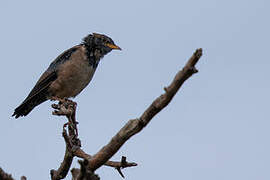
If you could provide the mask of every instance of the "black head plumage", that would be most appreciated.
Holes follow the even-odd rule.
[[[96,52],[98,56],[100,56],[99,58],[103,57],[105,55],[111,51],[111,50],[116,49],[121,50],[121,48],[116,45],[115,44],[113,40],[109,37],[105,35],[101,34],[93,33],[88,35],[83,39],[83,43],[88,49],[89,50],[95,54]]]

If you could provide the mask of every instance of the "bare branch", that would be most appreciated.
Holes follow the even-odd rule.
[[[14,180],[11,174],[6,173],[1,167],[0,169],[0,180]]]
[[[60,179],[64,178],[67,174],[72,162],[74,156],[76,156],[84,159],[84,161],[79,161],[81,168],[79,169],[73,168],[72,171],[73,179],[89,179],[91,177],[95,179],[96,177],[94,171],[98,168],[103,165],[113,167],[119,172],[122,177],[124,177],[121,169],[128,167],[137,166],[137,164],[133,162],[127,162],[126,157],[122,157],[121,162],[109,161],[109,160],[120,148],[128,139],[139,132],[150,122],[153,117],[169,104],[172,99],[184,82],[195,73],[199,71],[194,67],[202,55],[202,49],[197,49],[182,70],[177,73],[173,81],[168,87],[164,87],[165,93],[160,96],[156,99],[153,102],[145,111],[140,118],[130,120],[111,140],[107,145],[103,147],[100,151],[93,156],[86,153],[80,148],[81,146],[80,141],[78,137],[77,123],[75,119],[76,103],[70,100],[66,99],[63,100],[59,99],[59,104],[52,105],[53,108],[57,110],[52,113],[55,115],[61,116],[65,115],[68,119],[68,123],[65,124],[63,130],[63,136],[65,140],[66,144],[66,151],[64,159],[61,165],[57,171],[53,170],[51,171],[52,179]],[[65,128],[68,124],[68,134],[65,129]]]
[[[81,167],[79,168],[81,169],[74,168],[71,170],[72,176],[73,178],[71,179],[76,180],[100,180],[99,176],[95,174],[91,171],[86,168],[88,163],[88,161],[87,160],[81,161],[83,160],[78,160],[79,163]]]
[[[50,171],[51,177],[52,180],[57,180],[64,179],[68,173],[69,170],[73,160],[73,156],[74,157],[69,149],[67,145],[66,144],[66,148],[64,157],[63,161],[60,166],[57,170],[52,170]]]
[[[113,167],[118,171],[120,175],[124,178],[124,176],[121,170],[122,169],[129,167],[137,166],[137,163],[132,162],[128,162],[126,161],[126,157],[122,156],[122,158],[120,162],[114,161],[107,161],[104,165],[106,166]],[[87,161],[91,161],[92,156],[86,153],[81,149],[77,149],[74,153],[75,156],[82,158]]]
[[[1,167],[0,170],[0,180],[14,180],[14,179],[11,174],[6,173]],[[28,179],[24,176],[20,176],[22,177],[19,179],[23,180],[27,180]]]
[[[172,82],[169,86],[165,88],[165,93],[160,96],[156,99],[152,103],[141,116],[140,118],[136,119],[129,120],[129,122],[112,138],[110,142],[91,158],[88,164],[88,168],[93,172],[109,160],[120,148],[128,139],[142,130],[150,121],[157,113],[167,106],[179,89],[185,81],[195,73],[199,71],[194,67],[202,55],[202,49],[197,49],[188,61],[182,70],[178,72]]]
[[[119,161],[108,161],[103,164],[106,166],[117,168],[125,168],[135,166],[137,166],[137,163],[133,162],[129,162],[125,161],[126,162],[122,163],[124,161],[120,160],[122,161],[117,162]],[[74,155],[80,158],[82,158],[89,161],[92,159],[92,156],[86,153],[81,149],[77,149],[74,153]],[[125,158],[123,155],[122,159]]]
[[[116,166],[116,169],[123,178],[125,178],[125,177],[122,172],[121,169],[126,168],[124,167],[129,167],[129,164],[131,164],[126,161],[126,157],[124,156],[122,156],[121,162],[117,168]]]
[[[78,137],[77,123],[75,119],[76,107],[76,103],[70,100],[66,99],[56,99],[60,101],[59,102],[58,104],[54,104],[51,106],[55,109],[56,109],[53,113],[54,115],[61,116],[66,116],[68,120],[68,123],[64,124],[63,129],[62,135],[65,141],[66,145],[66,149],[64,159],[61,164],[58,170],[51,170],[51,179],[56,180],[62,179],[65,178],[71,166],[74,157],[76,156],[84,159],[86,161],[84,162],[89,162],[92,157],[92,156],[84,152],[80,147],[81,147],[81,143]],[[88,163],[81,163],[84,161],[80,161],[78,162],[82,165],[80,171],[76,171],[76,169],[71,170],[73,175],[74,173],[74,178],[81,179],[87,178],[93,175],[94,175],[94,173],[89,171],[88,169],[86,172],[85,167],[86,167]],[[136,163],[122,162],[109,161],[104,164],[115,168],[119,171],[123,168],[129,167],[138,165]],[[68,126],[68,134],[65,128]]]
[[[111,140],[108,144],[101,149],[93,156],[86,153],[81,149],[81,143],[78,137],[78,132],[76,118],[76,111],[77,103],[70,100],[56,98],[53,100],[58,100],[59,104],[53,104],[52,106],[55,110],[52,115],[63,116],[67,116],[68,122],[63,127],[62,135],[65,141],[66,147],[64,158],[60,166],[57,170],[52,169],[50,172],[52,180],[59,180],[65,178],[71,166],[74,156],[84,159],[84,161],[80,160],[78,161],[80,165],[80,169],[74,168],[71,171],[73,180],[101,180],[94,172],[97,169],[103,165],[109,166],[115,168],[124,179],[124,176],[121,170],[128,167],[137,166],[137,164],[133,162],[127,162],[125,157],[123,155],[121,161],[108,161],[121,147],[129,138],[138,133],[149,123],[154,116],[167,106],[186,80],[199,71],[194,67],[202,55],[202,49],[197,49],[185,65],[183,69],[178,72],[169,86],[164,88],[165,93],[156,98],[140,117],[136,119],[129,120]],[[11,175],[7,174],[0,167],[0,180],[14,180]],[[26,180],[26,176],[22,176],[21,179]],[[68,127],[68,131],[67,133],[66,127]]]
[[[57,170],[52,170],[50,171],[51,177],[52,180],[59,180],[65,178],[68,173],[74,157],[73,153],[78,147],[79,149],[81,144],[78,138],[78,136],[77,123],[75,117],[76,107],[76,103],[66,99],[62,100],[58,98],[59,102],[58,104],[54,104],[51,106],[55,109],[57,109],[52,113],[55,115],[62,116],[66,116],[68,119],[68,123],[64,124],[63,129],[62,135],[64,138],[66,144],[66,148],[64,158],[60,166]],[[68,134],[65,128],[68,126]]]
[[[27,180],[27,179],[24,175],[23,177],[22,175],[21,180]]]

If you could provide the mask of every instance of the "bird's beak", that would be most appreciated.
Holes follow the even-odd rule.
[[[106,46],[112,49],[121,50],[123,50],[118,46],[113,44],[107,43]]]

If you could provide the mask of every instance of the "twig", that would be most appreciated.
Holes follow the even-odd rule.
[[[14,179],[11,174],[6,173],[1,167],[0,170],[0,180],[14,180]],[[23,180],[27,180],[28,179],[24,176],[20,176],[22,177],[19,179]]]
[[[117,162],[119,161],[108,161],[103,164],[106,166],[113,167],[118,171],[120,175],[124,178],[124,176],[122,172],[121,173],[121,169],[123,169],[129,167],[137,166],[137,163],[133,162],[128,162],[126,161],[126,157],[124,156],[123,155],[121,161]],[[88,161],[91,161],[92,157],[92,156],[86,153],[81,149],[77,149],[74,153],[75,156],[82,158]]]
[[[122,160],[120,161],[108,161],[103,164],[106,166],[117,168],[124,168],[128,167],[137,166],[137,163],[133,162],[126,162],[126,160],[124,164],[123,165]],[[74,153],[74,155],[80,158],[82,158],[89,161],[92,159],[92,156],[86,153],[81,149],[77,149]],[[123,156],[122,156],[122,158],[127,158]]]
[[[165,93],[160,96],[156,99],[153,102],[145,111],[140,118],[129,120],[127,124],[112,138],[110,142],[94,155],[90,160],[88,164],[88,168],[93,172],[109,160],[120,148],[128,139],[142,130],[150,121],[157,113],[167,106],[179,89],[185,81],[195,73],[199,71],[194,67],[202,55],[202,49],[197,49],[188,61],[182,70],[178,72],[172,82],[169,86],[165,88]]]
[[[21,180],[27,180],[27,179],[24,175],[23,177],[22,175]]]
[[[0,169],[0,180],[14,180],[11,174],[6,173],[1,167]]]
[[[126,168],[124,167],[128,167],[128,162],[126,161],[126,157],[124,156],[122,156],[121,162],[117,168],[116,166],[116,169],[123,178],[125,178],[125,177],[122,172],[121,169]]]

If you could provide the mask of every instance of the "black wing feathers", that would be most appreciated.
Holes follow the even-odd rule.
[[[25,116],[29,113],[30,113],[33,108],[38,105],[47,100],[49,94],[48,89],[52,82],[57,79],[57,72],[59,65],[69,60],[71,56],[79,47],[80,46],[76,46],[72,48],[71,48],[64,52],[60,55],[51,63],[49,67],[41,77],[37,83],[26,98],[22,103],[21,105],[16,108],[13,115],[11,115],[16,117],[14,118],[17,118],[21,116]]]
[[[17,118],[21,116],[25,116],[29,113],[30,113],[33,108],[38,105],[47,100],[48,93],[48,89],[50,85],[57,77],[57,76],[56,72],[52,72],[43,80],[35,85],[35,86],[27,97],[20,106],[18,106],[15,110],[13,115],[11,115],[16,117],[14,118]]]

